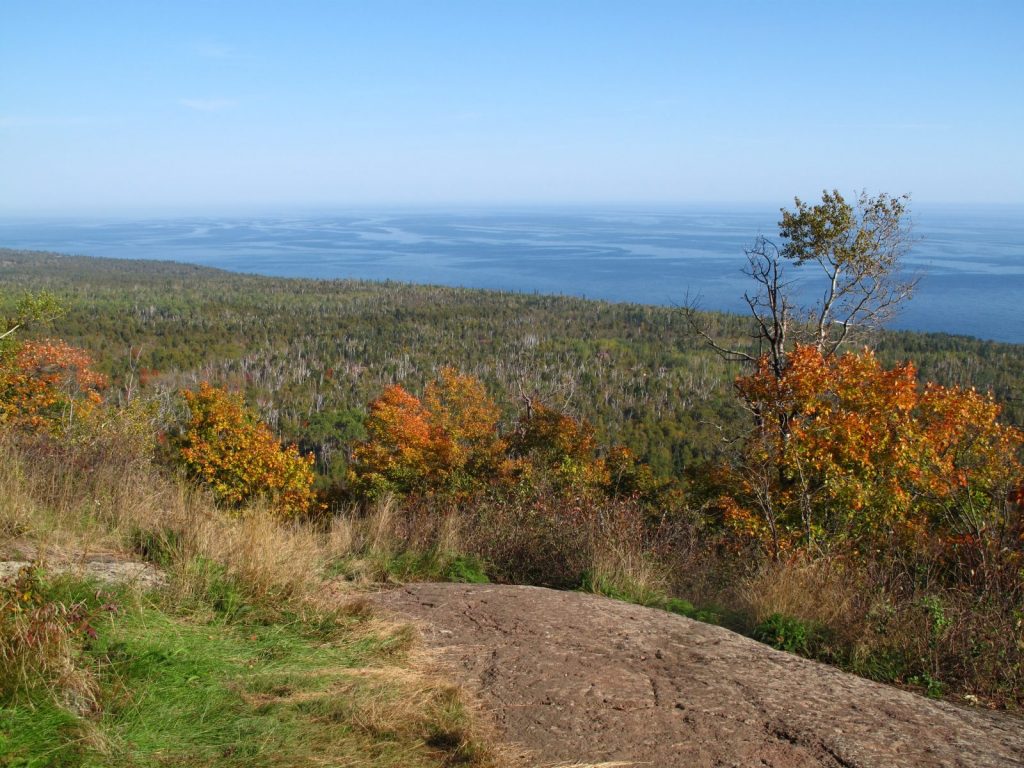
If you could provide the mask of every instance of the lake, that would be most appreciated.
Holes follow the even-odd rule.
[[[751,284],[741,271],[745,263],[744,251],[759,233],[771,238],[777,229],[778,212],[768,209],[667,208],[663,209],[353,212],[312,215],[85,220],[0,218],[0,246],[109,257],[175,260],[237,271],[289,277],[384,279],[530,292],[566,294],[619,301],[672,305],[698,295],[701,308],[743,312],[742,294]],[[914,211],[914,244],[904,266],[922,278],[917,292],[891,327],[962,334],[1024,344],[1024,208],[998,207],[987,209],[921,208]],[[805,280],[800,289],[808,299],[819,289]]]

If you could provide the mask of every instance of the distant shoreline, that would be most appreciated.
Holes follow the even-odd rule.
[[[219,273],[229,277],[248,278],[270,281],[284,281],[288,283],[307,282],[318,284],[391,285],[430,289],[462,291],[484,295],[502,296],[508,294],[557,300],[578,301],[601,305],[672,310],[676,305],[611,299],[565,293],[532,291],[425,282],[397,279],[370,279],[349,276],[329,277],[311,277],[265,274],[260,272],[211,266],[173,259],[155,259],[103,256],[47,250],[13,248],[0,244],[0,283],[5,282],[4,268],[10,265],[10,255],[20,255],[65,259],[99,263],[130,264],[147,270],[151,267],[168,267],[187,270],[193,273]],[[988,338],[952,331],[943,331],[888,327],[881,332],[887,334],[954,339],[960,338],[973,343],[979,342],[1024,349],[1024,339],[1017,341]],[[739,318],[747,317],[743,312],[702,307],[701,310],[710,314]],[[188,278],[188,273],[174,275],[180,278]]]
[[[745,252],[759,234],[771,238],[777,231],[778,208],[695,206],[625,206],[435,210],[355,210],[330,214],[139,219],[53,219],[48,221],[0,218],[0,242],[15,248],[152,260],[171,260],[266,276],[324,279],[355,278],[582,297],[659,306],[678,306],[697,296],[701,308],[745,314],[744,294],[751,286],[744,274]],[[891,325],[893,329],[954,334],[1019,344],[1024,342],[1024,207],[927,207],[911,209],[913,244],[903,260],[905,274],[923,276],[913,299],[905,303]],[[804,305],[813,305],[824,289],[811,268],[789,269],[796,296]]]

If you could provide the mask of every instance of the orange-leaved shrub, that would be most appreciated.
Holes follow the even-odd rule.
[[[530,407],[518,422],[509,439],[510,452],[518,463],[521,478],[530,483],[550,484],[550,490],[569,496],[588,496],[598,503],[606,499],[635,500],[648,512],[662,514],[680,510],[683,505],[683,495],[680,486],[669,478],[656,476],[650,467],[625,446],[615,445],[604,451],[599,447],[593,426],[584,419],[577,419],[542,404],[532,403]]]
[[[61,340],[48,340],[20,342],[3,350],[0,354],[0,424],[33,431],[53,431],[79,417],[89,414],[101,400],[100,393],[106,385],[106,377],[92,369],[93,362],[88,353]]]
[[[506,443],[499,435],[500,410],[479,380],[472,376],[463,374],[450,367],[445,367],[440,372],[438,380],[427,385],[424,394],[424,405],[430,417],[430,422],[436,433],[443,436],[444,460],[451,474],[460,474],[472,480],[502,476],[506,469],[505,462]]]
[[[592,425],[533,401],[506,436],[500,429],[501,412],[478,379],[444,367],[437,380],[427,385],[422,401],[397,384],[388,388],[371,405],[365,424],[367,439],[354,447],[349,478],[350,487],[358,499],[375,499],[387,494],[437,494],[464,498],[487,489],[526,492],[539,485],[561,494],[616,498],[636,498],[655,505],[668,500],[671,482],[654,477],[649,468],[623,447],[612,448],[607,457],[601,457]]]
[[[354,447],[349,482],[358,495],[375,499],[389,493],[405,494],[428,491],[464,492],[495,481],[508,470],[505,458],[505,444],[498,432],[499,410],[478,379],[444,367],[438,381],[428,384],[422,401],[398,385],[391,386],[372,402],[365,426],[368,438]]]
[[[534,404],[519,421],[511,440],[512,451],[527,462],[532,468],[552,471],[561,487],[580,489],[586,487],[605,486],[611,481],[605,462],[597,456],[597,444],[593,427],[586,420],[578,420],[564,413],[541,404]]]
[[[208,485],[220,503],[236,509],[256,499],[265,498],[281,518],[293,518],[321,509],[314,487],[313,455],[302,456],[294,445],[282,447],[267,425],[245,406],[241,396],[202,382],[197,392],[187,390],[182,393],[189,410],[189,420],[176,440],[181,462],[190,474]]]
[[[970,545],[980,557],[996,551],[1020,559],[1019,516],[1013,513],[1012,492],[1024,474],[1020,459],[1024,433],[998,421],[999,407],[991,397],[970,389],[948,388],[930,384],[920,389],[912,363],[885,370],[870,350],[827,357],[811,346],[797,346],[780,377],[763,358],[757,370],[736,380],[737,391],[754,416],[754,426],[745,442],[739,462],[725,473],[722,506],[726,525],[742,535],[759,541],[775,554],[793,547],[825,547],[838,542],[869,550],[892,547],[929,550]]]

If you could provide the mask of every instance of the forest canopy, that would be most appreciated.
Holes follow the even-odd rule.
[[[240,390],[280,438],[315,454],[320,473],[345,473],[347,446],[364,437],[362,425],[370,403],[393,383],[419,394],[446,364],[483,382],[505,417],[515,413],[524,395],[593,424],[599,445],[623,444],[661,475],[682,475],[690,467],[717,455],[742,422],[743,412],[732,387],[741,367],[721,359],[691,332],[682,313],[674,308],[612,303],[574,298],[403,284],[268,278],[165,262],[111,260],[0,250],[0,276],[6,285],[25,290],[46,290],[59,297],[67,312],[44,330],[29,329],[26,337],[54,335],[91,352],[101,371],[118,383],[130,376],[136,382],[192,387],[202,380]],[[937,334],[882,332],[873,336],[879,360],[888,366],[913,359],[922,380],[989,391],[1004,407],[1005,422],[1024,424],[1024,357],[1019,346]],[[740,317],[706,312],[701,322],[722,344],[741,348],[750,342],[748,322]],[[0,311],[12,316],[17,295],[6,292]]]

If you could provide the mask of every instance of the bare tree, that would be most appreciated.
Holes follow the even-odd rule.
[[[782,209],[779,230],[782,246],[760,235],[746,254],[748,261],[745,271],[756,287],[743,295],[755,323],[756,354],[721,346],[698,322],[695,305],[688,303],[683,310],[692,327],[715,349],[728,359],[752,362],[766,353],[777,378],[786,368],[786,356],[793,343],[812,344],[826,357],[836,354],[840,347],[884,325],[913,292],[918,280],[901,275],[901,261],[911,243],[906,197],[860,194],[855,204],[848,203],[838,191],[823,191],[821,204],[810,205],[795,197],[795,210]],[[796,268],[814,264],[824,284],[820,300],[809,306],[798,305],[786,270],[791,265]]]

